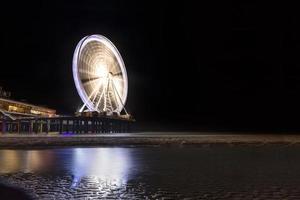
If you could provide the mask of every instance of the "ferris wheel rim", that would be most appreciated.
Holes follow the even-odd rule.
[[[81,99],[86,107],[87,107],[89,111],[95,111],[100,112],[98,109],[98,105],[96,106],[91,100],[87,94],[79,75],[79,69],[78,62],[81,55],[82,50],[88,43],[92,41],[96,41],[101,43],[103,44],[110,49],[117,60],[117,61],[122,74],[123,80],[124,78],[123,91],[124,91],[120,99],[121,103],[121,107],[118,108],[118,112],[121,112],[124,108],[127,99],[128,89],[128,80],[126,68],[122,57],[120,53],[116,47],[109,39],[102,35],[98,34],[93,34],[95,35],[90,35],[86,36],[80,40],[75,49],[73,56],[72,69],[73,73],[73,77],[75,84],[76,88]]]

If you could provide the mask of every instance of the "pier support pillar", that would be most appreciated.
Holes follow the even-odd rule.
[[[66,132],[69,133],[69,119],[67,119],[66,122]]]
[[[50,120],[46,120],[46,132],[48,135],[50,128]]]
[[[6,132],[6,122],[3,118],[2,123],[2,130],[1,130],[3,134]]]
[[[63,122],[61,118],[59,121],[59,134],[62,134],[63,128]]]
[[[19,135],[20,131],[20,121],[18,119],[17,124],[17,132]]]

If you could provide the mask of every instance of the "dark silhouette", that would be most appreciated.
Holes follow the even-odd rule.
[[[23,191],[19,189],[11,187],[6,186],[0,183],[0,199],[15,200],[31,200],[32,198]]]

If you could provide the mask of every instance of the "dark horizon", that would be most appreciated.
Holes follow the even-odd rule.
[[[2,8],[7,11],[0,14],[3,22],[1,34],[3,50],[2,56],[3,62],[0,75],[0,86],[12,92],[12,98],[18,100],[24,99],[28,102],[56,109],[59,114],[73,114],[80,105],[81,101],[75,87],[72,75],[72,58],[76,45],[83,36],[94,34],[101,34],[109,38],[116,45],[124,60],[129,78],[129,88],[126,109],[137,119],[136,126],[138,130],[204,130],[208,129],[223,130],[300,130],[298,116],[300,112],[300,67],[299,50],[300,32],[298,26],[300,18],[295,5],[282,4],[265,4],[258,2],[196,2],[189,1],[177,2],[103,1],[92,1],[37,1],[6,4]]]

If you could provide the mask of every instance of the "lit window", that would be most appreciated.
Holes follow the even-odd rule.
[[[18,111],[18,107],[14,106],[9,105],[11,106],[9,106],[9,111]]]
[[[40,114],[42,113],[40,111],[34,110],[29,111],[33,114],[41,115]]]

